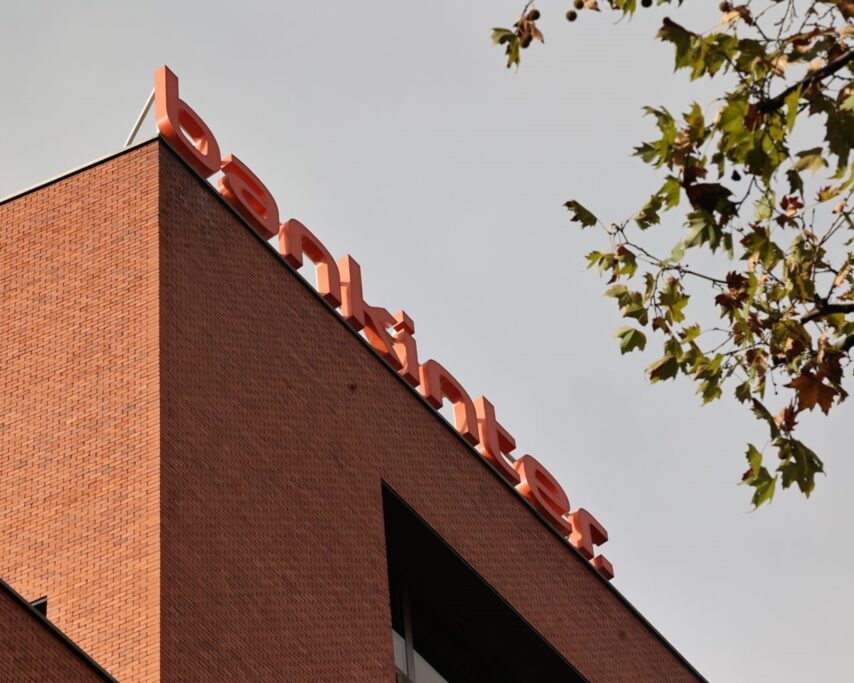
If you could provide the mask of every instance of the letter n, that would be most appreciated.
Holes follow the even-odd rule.
[[[428,360],[420,366],[420,385],[419,390],[422,395],[434,408],[439,409],[443,403],[443,397],[448,398],[454,406],[455,428],[470,445],[478,445],[476,412],[472,401],[468,394],[457,380],[440,364],[434,360]]]

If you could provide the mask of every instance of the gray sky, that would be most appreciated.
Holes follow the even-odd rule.
[[[666,10],[642,10],[633,22],[613,26],[612,17],[583,15],[571,26],[562,17],[570,2],[540,1],[547,44],[528,49],[518,74],[505,70],[500,52],[489,44],[489,28],[512,23],[522,0],[399,2],[31,2],[6,0],[0,30],[3,105],[0,109],[0,197],[120,148],[153,83],[153,69],[167,63],[180,78],[181,94],[210,125],[224,154],[234,153],[252,168],[277,198],[282,218],[299,217],[338,257],[349,252],[361,263],[367,301],[414,317],[421,358],[434,357],[455,373],[472,395],[486,394],[520,447],[544,462],[564,485],[574,506],[589,508],[609,530],[611,541],[601,549],[616,566],[615,586],[711,681],[854,681],[854,594],[848,579],[854,552],[845,520],[854,520],[854,467],[847,448],[854,400],[835,410],[831,420],[812,414],[803,421],[803,437],[825,459],[827,474],[809,501],[788,490],[761,512],[750,512],[748,491],[738,485],[746,441],[764,443],[765,429],[730,398],[702,409],[687,381],[650,386],[641,372],[656,352],[621,357],[611,332],[622,323],[596,275],[585,270],[584,253],[603,244],[601,234],[581,233],[560,205],[572,196],[610,220],[631,215],[659,181],[629,152],[652,129],[639,110],[646,103],[684,111],[693,97],[708,105],[711,91],[672,74],[672,49],[651,39]],[[707,29],[718,20],[714,2],[706,15],[694,8],[692,26]],[[141,135],[155,133],[151,117]]]

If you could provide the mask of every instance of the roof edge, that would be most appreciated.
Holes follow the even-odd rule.
[[[43,188],[68,177],[93,167],[141,147],[150,144],[159,138],[159,135],[155,135],[93,160],[27,187],[1,198],[0,199],[0,205],[22,197],[32,192]]]
[[[0,590],[8,595],[34,619],[41,623],[51,634],[87,665],[106,680],[112,683],[118,683],[110,674],[62,631],[38,611],[21,595],[16,591],[4,580],[0,578]]]

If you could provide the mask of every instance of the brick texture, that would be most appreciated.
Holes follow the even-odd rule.
[[[577,556],[557,538],[454,432],[341,323],[276,255],[239,222],[206,184],[196,178],[166,149],[161,159],[162,549],[163,671],[165,680],[257,679],[261,680],[378,682],[394,680],[381,492],[384,480],[581,672],[592,681],[695,681],[694,676]]]
[[[143,146],[0,207],[0,361],[1,575],[27,597],[48,594],[59,625],[121,681],[339,681],[375,683],[394,679],[381,486],[389,485],[536,629],[590,681],[695,681],[693,673],[412,390],[402,383],[301,281],[162,141]]]
[[[112,680],[103,674],[53,631],[11,592],[0,586],[0,680],[12,683],[85,683],[92,682],[101,683]]]
[[[0,205],[0,576],[27,599],[49,595],[49,618],[111,673],[123,681],[153,681],[158,677],[159,548],[158,253],[158,145],[152,143]]]

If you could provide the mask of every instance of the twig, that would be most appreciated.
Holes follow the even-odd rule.
[[[819,306],[813,311],[804,316],[801,322],[804,323],[814,321],[829,315],[837,313],[850,313],[854,312],[854,303],[826,303]]]
[[[801,87],[808,86],[826,77],[835,73],[843,68],[854,59],[854,50],[850,49],[824,66],[770,99],[758,103],[758,110],[763,113],[769,113],[782,107],[787,97]]]

